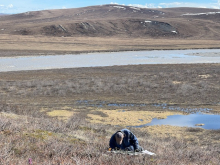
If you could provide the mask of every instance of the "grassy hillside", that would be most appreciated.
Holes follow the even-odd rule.
[[[89,7],[72,9],[52,10],[39,11],[29,12],[2,17],[0,18],[2,31],[0,32],[3,34],[35,35],[58,36],[87,36],[110,37],[114,36],[133,37],[162,38],[175,38],[208,39],[220,39],[220,15],[219,10],[199,8],[175,8],[157,9],[139,8],[130,6],[112,5],[104,5],[102,6],[93,6]]]

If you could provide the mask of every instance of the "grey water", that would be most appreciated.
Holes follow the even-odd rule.
[[[123,52],[101,53],[96,53],[72,55],[60,55],[38,56],[32,56],[10,57],[0,57],[0,72],[14,71],[33,70],[57,69],[66,68],[96,67],[108,66],[123,65],[128,65],[151,64],[171,64],[194,63],[220,63],[220,49],[199,49],[195,50],[166,50],[144,51],[135,51]],[[211,55],[215,53],[215,56]]]
[[[117,107],[121,108],[132,107],[144,107],[151,106],[163,109],[164,110],[174,111],[178,111],[188,113],[212,113],[210,112],[214,109],[211,108],[201,107],[192,107],[190,106],[186,107],[182,107],[175,105],[171,105],[164,103],[158,104],[160,103],[153,103],[149,104],[143,103],[108,103],[104,101],[101,101],[95,102],[91,100],[79,100],[75,102],[77,103],[76,104],[89,106],[92,107]]]
[[[178,111],[188,113],[207,113],[212,111],[213,109],[209,108],[205,108],[203,107],[204,108],[199,107],[201,108],[195,107],[197,108],[193,107],[195,108],[191,107],[182,107],[171,105],[165,104],[167,103],[160,104],[156,103],[158,104],[152,104],[152,106],[161,108],[166,110],[170,110],[173,111],[171,110]]]
[[[159,119],[155,118],[149,123],[137,126],[133,126],[136,127],[140,127],[158,125],[167,125],[185,127],[200,127],[206,129],[211,129],[215,130],[220,129],[220,115],[211,114],[207,114],[197,113],[196,114],[182,115],[175,115],[169,116],[165,119]],[[196,124],[205,124],[202,126],[196,126]],[[142,120],[144,121],[143,118]]]

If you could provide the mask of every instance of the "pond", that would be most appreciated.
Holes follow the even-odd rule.
[[[197,114],[181,115],[175,115],[169,116],[165,119],[159,119],[155,118],[149,123],[143,125],[135,126],[140,128],[140,127],[156,125],[167,125],[185,127],[200,127],[206,129],[212,129],[217,130],[215,129],[220,129],[220,115],[209,114],[195,113]],[[197,126],[197,124],[202,124],[201,126]]]
[[[127,126],[130,127],[134,127],[139,128],[147,126],[160,125],[168,125],[184,127],[200,127],[206,129],[220,129],[220,115],[216,114],[211,114],[213,109],[212,108],[204,107],[197,107],[193,106],[184,107],[180,107],[176,105],[171,105],[164,103],[160,104],[156,103],[152,104],[140,103],[110,103],[103,101],[95,102],[91,100],[79,100],[75,102],[78,104],[76,105],[82,105],[94,107],[99,107],[103,108],[110,107],[114,107],[115,109],[119,109],[118,112],[127,112],[126,108],[131,107],[154,107],[158,108],[162,110],[175,111],[186,113],[190,113],[187,115],[175,115],[169,116],[165,119],[161,119],[153,118],[153,120],[149,123],[144,124],[137,126]],[[139,122],[140,120],[143,124],[145,120],[145,119],[140,117]],[[200,126],[195,126],[198,124],[203,124]]]
[[[185,113],[209,113],[213,110],[212,108],[202,107],[195,107],[190,106],[186,107],[180,107],[175,105],[171,105],[164,103],[161,104],[157,103],[148,104],[144,103],[108,103],[104,101],[96,102],[95,102],[91,100],[79,100],[75,102],[77,103],[75,104],[80,105],[84,105],[92,107],[111,107],[120,108],[137,107],[153,107],[162,108],[163,110],[176,111],[177,111]]]
[[[3,57],[0,58],[0,72],[14,71],[31,70],[55,69],[64,68],[69,68],[92,67],[108,66],[121,65],[127,65],[150,64],[170,64],[193,63],[220,63],[220,49],[200,49],[196,50],[166,50],[144,51],[117,52],[109,53],[96,53],[73,55],[65,55],[33,56],[9,57],[11,58]]]

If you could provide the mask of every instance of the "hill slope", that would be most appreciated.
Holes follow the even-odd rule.
[[[9,15],[7,14],[6,14],[0,13],[0,16]]]
[[[139,8],[130,6],[114,5],[104,5],[102,6],[93,6],[82,8],[70,9],[37,11],[5,16],[0,18],[0,30],[1,28],[0,34],[36,35],[57,36],[98,36],[96,37],[105,36],[141,37],[156,38],[180,38],[203,39],[220,39],[220,10],[199,8],[173,8],[157,9]]]

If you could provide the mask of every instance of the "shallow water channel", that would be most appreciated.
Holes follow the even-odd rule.
[[[14,71],[31,70],[55,69],[62,68],[69,68],[92,67],[106,66],[123,65],[127,65],[150,64],[170,64],[193,63],[220,63],[220,49],[200,49],[196,50],[173,50],[137,51],[124,52],[102,53],[96,53],[73,55],[58,55],[38,56],[34,56],[8,57],[0,57],[0,72]]]

